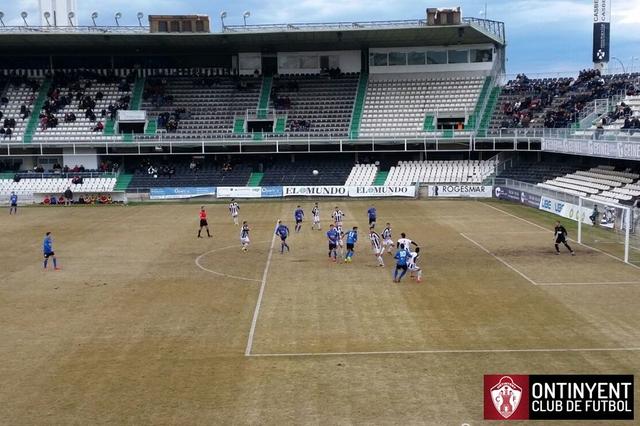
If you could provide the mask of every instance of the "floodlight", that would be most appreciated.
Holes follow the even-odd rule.
[[[226,11],[222,11],[220,14],[220,18],[223,32],[225,28],[224,22],[224,20],[227,16],[227,12]]]
[[[72,11],[71,10],[68,14],[69,25],[73,27],[73,20],[75,16],[75,13]]]
[[[0,11],[0,26],[1,24],[4,28],[5,25],[3,20],[4,14],[4,13]]]
[[[137,15],[136,15],[140,26],[142,26],[142,20],[144,16],[145,15],[141,12],[138,12]]]
[[[249,12],[248,10],[243,13],[244,26],[245,25],[246,27],[246,23],[247,17],[248,19],[251,15],[250,11]]]
[[[116,12],[114,16],[115,20],[117,26],[119,26],[119,21],[122,17],[122,13],[120,12]]]
[[[98,13],[94,11],[91,15],[91,18],[93,22],[93,25],[96,26],[96,22],[95,21],[98,17]]]
[[[49,20],[49,19],[51,15],[49,11],[45,11],[43,14],[44,17],[47,23],[47,26],[51,26]]]
[[[22,11],[21,14],[21,16],[25,24],[25,26],[29,26],[28,25],[26,18],[28,17],[28,13],[26,11]]]

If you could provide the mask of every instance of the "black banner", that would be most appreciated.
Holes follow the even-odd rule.
[[[593,44],[592,61],[595,63],[602,63],[609,62],[610,56],[610,23],[606,22],[594,23],[593,34]]]

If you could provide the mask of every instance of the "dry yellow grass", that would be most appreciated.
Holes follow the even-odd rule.
[[[274,253],[269,267],[249,358],[245,352],[276,218],[283,218],[293,231],[292,215],[296,202],[242,203],[241,218],[251,223],[253,244],[247,254],[240,251],[238,227],[234,227],[223,203],[207,207],[215,239],[196,239],[198,204],[180,204],[96,208],[26,208],[16,217],[0,216],[1,243],[0,256],[0,421],[2,425],[65,424],[447,424],[482,424],[482,375],[492,373],[640,373],[640,351],[609,349],[640,348],[640,282],[640,271],[578,245],[576,257],[553,255],[551,233],[507,214],[519,216],[548,228],[554,219],[519,206],[467,201],[376,201],[381,222],[392,221],[395,237],[404,231],[423,246],[424,282],[391,283],[392,258],[386,256],[386,269],[376,268],[366,235],[368,201],[337,202],[346,213],[346,226],[359,225],[361,241],[352,265],[328,262],[324,233],[333,201],[321,200],[324,232],[310,231],[309,220],[301,233],[290,236],[291,254]],[[41,240],[45,231],[52,230],[62,271],[41,271]],[[533,285],[570,282],[578,285]]]

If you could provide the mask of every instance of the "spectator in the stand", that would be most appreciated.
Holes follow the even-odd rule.
[[[595,139],[598,140],[601,138],[604,133],[604,128],[605,120],[603,119],[599,119],[596,125],[596,130],[594,134]]]
[[[70,187],[69,187],[65,190],[64,194],[65,206],[68,206],[72,204],[73,198],[73,194]]]
[[[76,117],[74,113],[73,112],[69,112],[65,114],[64,121],[67,122],[74,122],[76,121]]]
[[[102,121],[98,121],[98,122],[94,127],[92,131],[95,132],[102,132],[104,128]]]
[[[3,139],[4,138],[9,138],[7,139],[11,140],[12,134],[12,129],[10,128],[6,128],[5,131]]]

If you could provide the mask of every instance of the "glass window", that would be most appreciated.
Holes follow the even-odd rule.
[[[448,63],[450,64],[463,63],[468,63],[468,50],[449,50],[448,53]]]
[[[171,21],[170,26],[170,31],[173,32],[180,32],[180,22],[178,21]]]
[[[166,21],[159,21],[158,24],[158,31],[161,32],[168,32],[168,22]]]
[[[408,55],[408,65],[425,65],[425,52],[409,52]]]
[[[252,71],[261,67],[261,55],[239,55],[239,68],[242,70],[250,70]]]
[[[183,25],[182,30],[184,32],[192,32],[192,22],[190,21],[183,21]]]
[[[196,32],[204,32],[204,21],[199,20],[197,21],[196,22]]]
[[[427,54],[427,64],[446,64],[447,62],[447,52],[445,51],[428,51]]]
[[[300,68],[305,69],[315,69],[319,68],[319,57],[317,56],[301,56],[299,57],[300,63]]]
[[[407,54],[403,52],[390,52],[389,55],[388,59],[390,67],[391,66],[402,66],[406,65],[407,61]]]
[[[473,63],[488,62],[492,62],[493,58],[493,49],[470,49],[471,62]]]
[[[370,66],[387,66],[388,64],[387,55],[388,57],[387,53],[374,53],[370,54]]]

